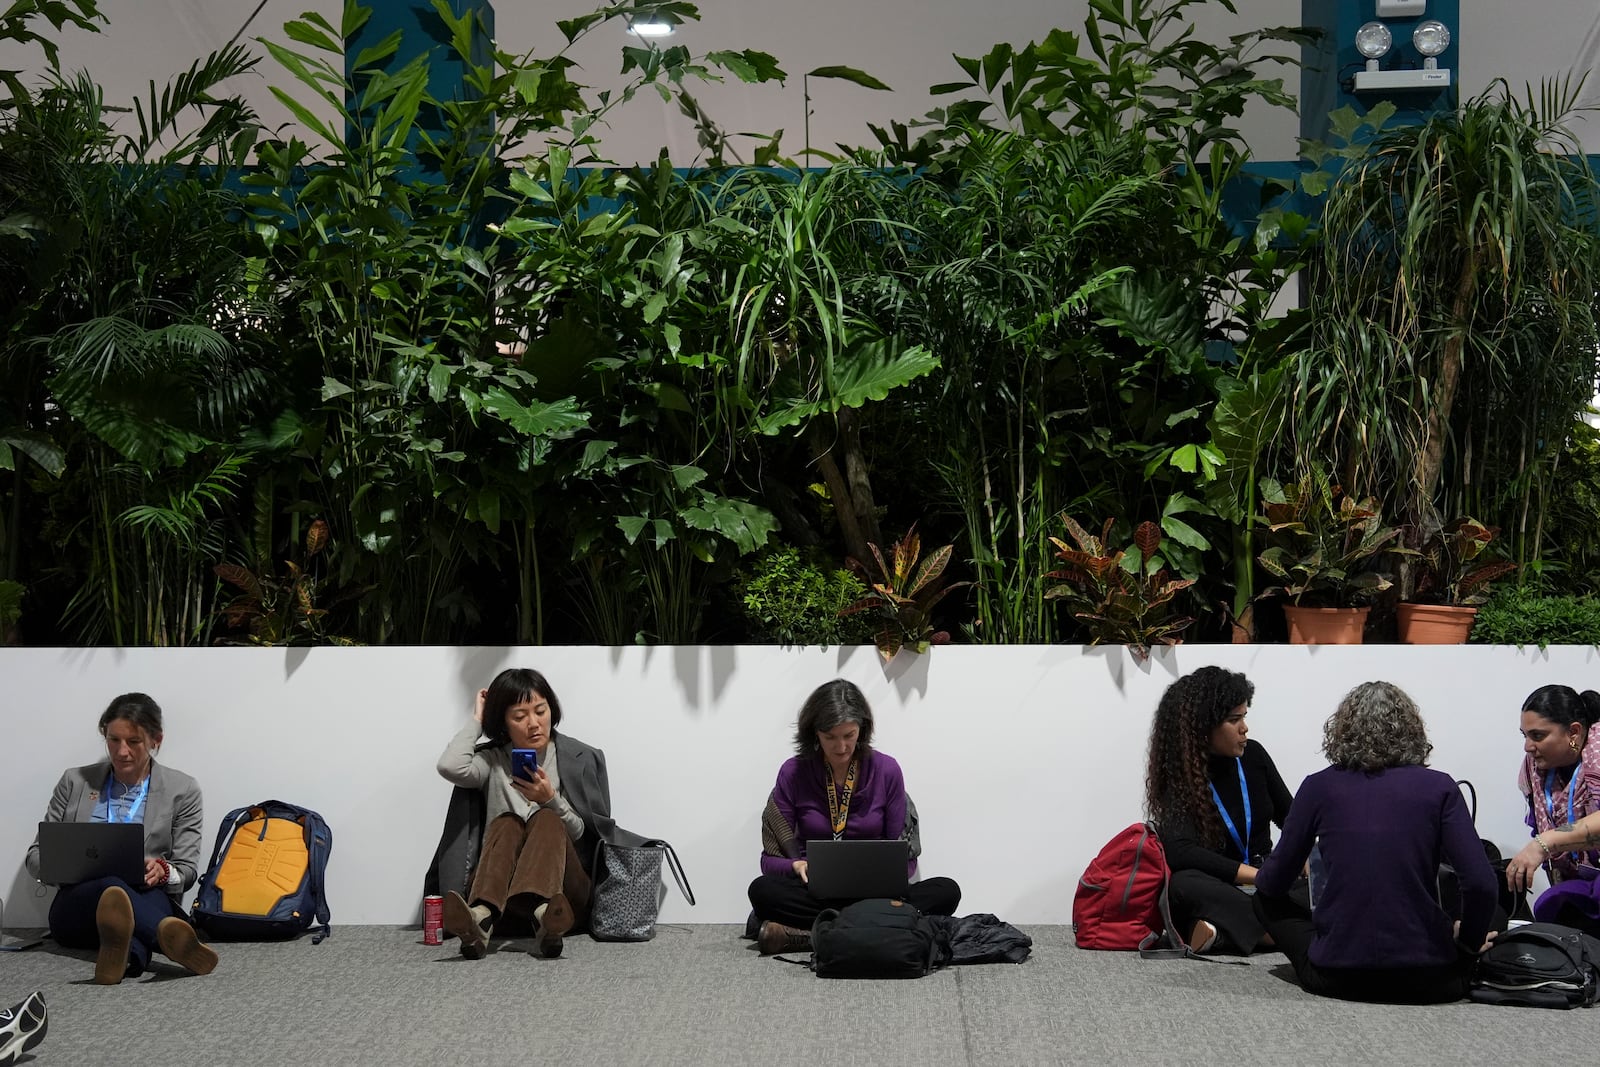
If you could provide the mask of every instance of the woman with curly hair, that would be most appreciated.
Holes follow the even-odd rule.
[[[1351,690],[1325,725],[1323,749],[1332,766],[1304,780],[1277,849],[1257,872],[1255,908],[1306,991],[1323,996],[1388,1003],[1436,1003],[1457,1000],[1466,995],[1474,959],[1496,922],[1497,882],[1457,786],[1451,776],[1425,767],[1431,748],[1417,705],[1398,686],[1370,681]],[[1285,897],[1316,845],[1323,865],[1312,919],[1308,919]],[[1439,903],[1437,877],[1441,862],[1454,867],[1460,886],[1460,917],[1451,917]]]
[[[1247,716],[1255,687],[1243,674],[1208,665],[1178,679],[1163,694],[1152,725],[1146,783],[1147,810],[1160,835],[1172,873],[1169,894],[1175,927],[1196,951],[1248,954],[1271,943],[1248,898],[1262,860],[1272,851],[1271,824],[1282,826],[1294,800],[1264,747],[1248,738]]]

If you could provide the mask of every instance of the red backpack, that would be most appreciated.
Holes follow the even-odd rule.
[[[1077,947],[1099,950],[1134,950],[1158,944],[1164,931],[1163,908],[1169,872],[1162,845],[1152,825],[1136,822],[1112,838],[1092,861],[1080,879],[1074,898],[1073,917]]]

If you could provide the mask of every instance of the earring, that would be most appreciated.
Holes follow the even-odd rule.
[[[1580,753],[1582,748],[1575,738],[1569,738],[1569,749],[1575,753]]]

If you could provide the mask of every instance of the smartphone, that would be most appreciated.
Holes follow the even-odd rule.
[[[536,749],[512,748],[512,776],[531,782],[535,780],[538,763],[538,755]]]

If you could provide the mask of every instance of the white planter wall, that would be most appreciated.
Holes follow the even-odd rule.
[[[546,671],[567,712],[563,730],[606,750],[615,812],[622,825],[675,843],[701,902],[696,909],[669,895],[665,921],[742,922],[746,887],[757,871],[760,809],[790,745],[796,710],[813,686],[840,675],[860,683],[876,710],[879,746],[899,760],[922,817],[925,873],[954,876],[964,888],[963,912],[989,911],[1018,923],[1067,923],[1075,879],[1108,836],[1139,817],[1149,717],[1163,689],[1177,675],[1211,663],[1245,671],[1258,688],[1249,723],[1292,786],[1320,767],[1320,726],[1345,691],[1360,681],[1385,678],[1406,688],[1422,706],[1435,747],[1433,765],[1479,786],[1481,833],[1511,851],[1528,837],[1514,780],[1520,754],[1517,716],[1525,696],[1543,683],[1600,686],[1594,648],[1320,648],[1189,645],[1138,662],[1123,648],[954,646],[883,666],[872,648],[788,650],[766,647],[235,649],[0,649],[0,884],[7,925],[43,925],[49,898],[23,871],[24,854],[61,770],[104,754],[94,724],[111,697],[129,690],[149,691],[164,707],[168,726],[160,759],[199,778],[205,795],[207,856],[220,818],[231,808],[274,797],[320,810],[335,831],[328,889],[335,923],[401,924],[416,921],[422,877],[436,844],[450,787],[434,771],[435,758],[469,713],[471,693],[507,665]]]

